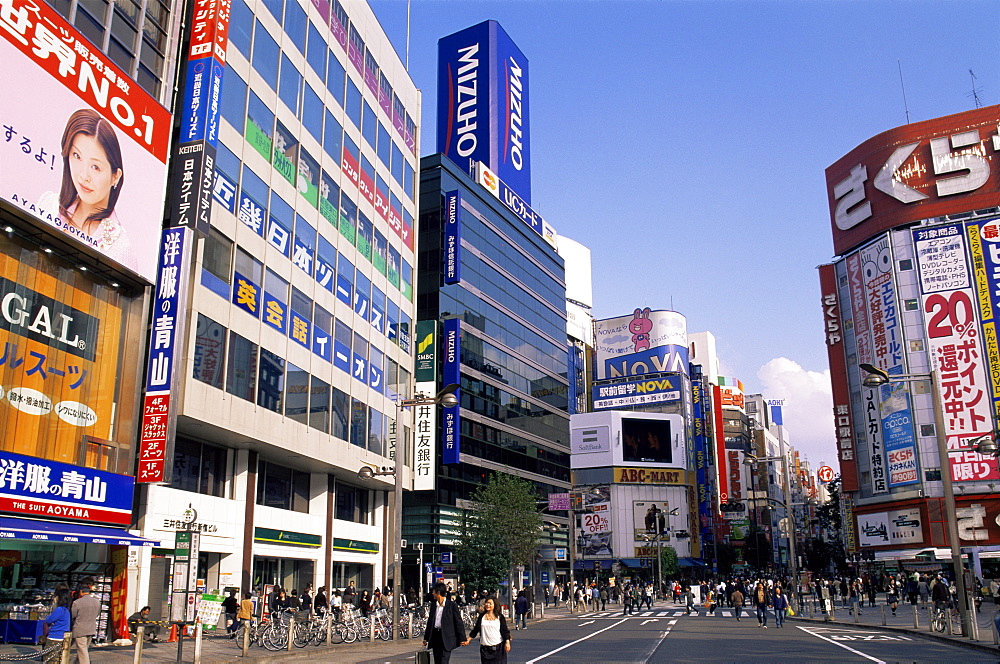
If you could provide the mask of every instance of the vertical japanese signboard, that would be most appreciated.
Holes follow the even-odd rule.
[[[702,538],[711,533],[710,522],[712,515],[712,493],[709,481],[709,470],[712,465],[709,443],[707,436],[706,418],[708,401],[705,392],[705,383],[701,365],[690,365],[693,420],[693,433],[695,456],[696,478],[700,521],[702,525]]]
[[[982,341],[985,353],[984,360],[989,369],[990,391],[993,402],[994,416],[1000,421],[1000,345],[997,334],[997,317],[1000,310],[1000,220],[994,219],[986,222],[970,223],[967,228],[977,298],[977,302],[982,332]]]
[[[460,384],[460,318],[451,318],[444,321],[443,345],[444,360],[442,374],[444,385]],[[442,408],[442,464],[457,464],[460,460],[460,405]],[[459,390],[453,394],[459,397]]]
[[[460,253],[461,249],[461,197],[459,189],[445,194],[444,220],[445,243],[444,250],[444,284],[451,284],[459,283],[461,279],[460,269],[461,265]]]
[[[176,422],[176,407],[171,406],[171,393],[176,391],[178,382],[184,378],[175,365],[180,359],[187,323],[184,311],[189,283],[192,234],[188,228],[172,228],[162,231],[161,254],[152,317],[146,382],[140,430],[139,453],[136,481],[140,483],[170,482],[172,470],[173,445]]]
[[[218,136],[222,86],[225,67],[231,0],[195,0],[192,4],[190,27],[190,42],[187,55],[178,139],[171,170],[172,188],[168,224],[174,227],[191,227],[204,234],[210,226],[210,215],[215,177],[215,161]]]
[[[847,258],[847,273],[850,292],[853,325],[855,336],[858,363],[874,363],[874,348],[873,329],[869,319],[868,307],[866,271],[863,263],[864,257],[861,252],[856,252]],[[872,492],[876,494],[887,493],[889,489],[883,446],[882,418],[880,410],[880,395],[878,390],[867,389],[862,391],[864,419],[869,449],[869,459]],[[871,265],[871,272],[877,272]]]
[[[836,435],[838,455],[843,491],[855,491],[859,488],[851,414],[851,403],[837,284],[835,267],[830,264],[819,266],[822,305],[830,371],[832,394],[834,405],[834,423]]]
[[[922,307],[932,365],[937,371],[949,456],[948,463],[953,481],[979,481],[1000,479],[996,464],[967,449],[969,440],[988,433],[994,429],[990,386],[986,374],[986,361],[979,338],[980,332],[977,316],[976,297],[966,256],[965,228],[958,224],[912,230],[920,277]]]
[[[185,530],[176,532],[173,572],[170,619],[179,622],[192,622],[195,618],[197,579],[201,532]]]
[[[891,376],[905,373],[902,330],[896,299],[896,287],[893,276],[893,260],[889,237],[886,235],[861,249],[860,254],[865,300],[871,332],[871,363],[883,369]],[[916,443],[908,384],[901,382],[884,385],[878,390],[879,424],[881,428],[884,455],[875,456],[876,450],[872,448],[872,476],[875,480],[875,468],[888,461],[885,476],[889,488],[918,482]]]
[[[415,449],[413,490],[433,490],[435,486],[435,440],[437,424],[437,405],[429,404],[414,407],[414,445]],[[437,330],[437,322],[433,320],[423,320],[416,323],[417,352],[414,375],[416,394],[435,395],[438,390],[436,377],[437,371],[436,356]]]

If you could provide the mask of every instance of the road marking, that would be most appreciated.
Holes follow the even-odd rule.
[[[641,626],[651,622],[656,622],[659,620],[656,618],[652,618],[645,620],[640,624]]]
[[[534,664],[549,656],[559,652],[576,644],[586,640],[603,632],[611,629],[627,621],[627,619],[623,619],[602,629],[596,631],[586,636],[564,645],[556,649],[546,653],[534,659],[528,661],[526,664]]]
[[[658,641],[654,644],[652,649],[649,652],[643,659],[643,664],[647,664],[650,658],[654,655],[656,651],[669,634],[670,630],[669,628],[662,632]]]
[[[668,621],[668,625],[674,626],[677,622],[677,620],[676,619]]]
[[[596,622],[595,620],[591,620],[586,622],[579,624],[578,626],[580,627],[595,623]]]
[[[811,631],[807,628],[802,626],[795,626],[806,633],[821,639],[865,658],[877,664],[886,664],[886,662],[869,655],[838,642]]]

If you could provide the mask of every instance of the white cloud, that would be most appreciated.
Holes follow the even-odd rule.
[[[809,460],[814,471],[824,463],[837,468],[832,396],[829,369],[820,372],[807,370],[789,358],[779,357],[769,361],[758,370],[757,375],[763,386],[762,393],[766,399],[786,399],[782,410],[784,425],[790,444]]]

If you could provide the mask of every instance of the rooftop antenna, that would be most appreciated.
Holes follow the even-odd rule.
[[[982,102],[980,98],[980,94],[983,89],[976,86],[976,77],[972,69],[968,69],[972,83],[972,88],[970,92],[965,95],[968,97],[972,97],[975,103],[975,108],[982,108]]]
[[[404,68],[407,73],[409,72],[409,61],[410,39],[410,16],[411,4],[410,0],[407,0],[407,12],[406,33],[405,56]]]
[[[905,92],[905,86],[904,84],[900,61],[897,58],[897,63],[902,93],[904,103],[904,107],[906,119],[906,123],[909,124],[910,122],[910,114],[908,109],[908,105]]]

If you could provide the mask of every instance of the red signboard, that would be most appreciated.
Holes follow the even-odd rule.
[[[231,8],[231,0],[195,0],[191,24],[191,33],[189,59],[193,60],[211,55],[221,64],[225,64],[226,59],[225,54],[227,43],[229,23]]]
[[[170,398],[169,392],[159,394],[146,394],[144,398],[142,420],[140,432],[139,451],[139,457],[136,478],[137,482],[148,483],[164,482],[165,456],[167,439]]]
[[[818,479],[822,482],[827,483],[833,480],[835,475],[834,471],[831,467],[827,466],[823,466],[819,468],[817,473]]]
[[[870,238],[891,228],[928,218],[995,206],[1000,188],[1000,136],[998,130],[1000,107],[995,105],[891,129],[866,141],[825,170],[835,252],[843,254]]]
[[[846,492],[858,490],[858,475],[852,426],[850,393],[839,306],[835,267],[830,264],[819,266],[821,295],[831,380],[832,394],[834,402],[834,422],[842,484],[841,490]]]

